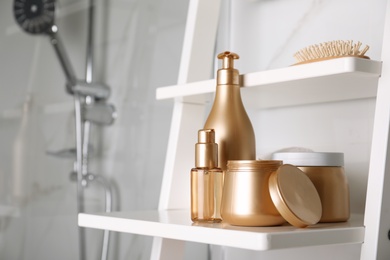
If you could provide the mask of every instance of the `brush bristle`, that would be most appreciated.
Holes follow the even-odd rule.
[[[347,41],[337,40],[339,41],[334,41],[313,45],[307,47],[302,49],[293,55],[295,59],[296,59],[297,63],[304,63],[312,61],[333,58],[349,56],[361,57],[365,57],[365,53],[368,51],[369,47],[367,44],[361,51],[360,48],[363,43],[359,42],[354,44],[351,40]]]

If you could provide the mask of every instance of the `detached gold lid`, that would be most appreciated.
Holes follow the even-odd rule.
[[[239,83],[239,72],[238,70],[234,68],[234,59],[239,59],[239,55],[235,53],[227,51],[224,52],[219,54],[217,57],[222,60],[222,68],[218,70],[217,75],[217,84],[220,85],[238,85]]]
[[[322,213],[322,207],[320,198],[314,185],[308,177],[303,172],[293,165],[286,164],[281,166],[270,176],[269,185],[270,194],[273,202],[282,217],[292,225],[298,227],[304,227],[315,224],[320,220]]]
[[[218,146],[215,142],[215,133],[214,129],[202,129],[198,131],[198,142],[195,146],[195,167],[204,168],[216,168],[218,163]]]

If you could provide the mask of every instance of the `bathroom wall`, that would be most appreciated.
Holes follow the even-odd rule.
[[[43,35],[35,36],[24,33],[15,23],[12,12],[12,1],[0,1],[0,206],[0,259],[14,260],[41,259],[78,259],[76,183],[70,180],[70,173],[73,169],[73,155],[63,158],[51,155],[61,150],[75,148],[73,98],[65,92],[65,78],[48,38]],[[155,97],[155,87],[176,84],[188,2],[180,0],[96,0],[95,72],[93,80],[105,82],[112,88],[112,95],[109,100],[118,109],[118,117],[114,125],[106,127],[92,127],[93,154],[90,160],[90,172],[105,177],[112,185],[115,210],[152,209],[157,207],[163,168],[172,107],[170,102],[156,102]],[[88,0],[58,0],[56,19],[61,37],[77,76],[82,80],[85,76],[85,67]],[[110,259],[149,259],[152,238],[140,236],[111,233]],[[87,212],[104,211],[104,190],[96,183],[91,183],[85,191],[85,206]],[[88,229],[86,235],[87,259],[100,259],[102,232]]]
[[[314,44],[336,40],[348,40],[359,41],[370,46],[368,54],[372,59],[381,60],[382,36],[387,1],[344,0],[338,1],[326,0],[297,0],[293,1],[277,0],[273,1],[263,0],[251,1],[231,0],[230,13],[225,20],[221,39],[230,39],[228,44],[220,42],[219,51],[227,47],[241,55],[236,63],[242,73],[287,67],[295,63],[293,54],[304,47]],[[364,213],[365,198],[375,103],[375,99],[362,99],[345,102],[336,102],[314,105],[309,105],[250,111],[257,138],[257,157],[268,159],[271,153],[283,148],[306,148],[322,152],[343,152],[345,156],[345,168],[350,186],[351,202],[351,212],[356,213]],[[360,255],[357,246],[344,246],[294,249],[288,256],[290,260],[295,255],[302,259],[309,259],[309,254],[316,255],[318,259],[359,259]],[[221,248],[218,254],[224,255],[226,259],[281,259],[287,256],[283,250],[263,253],[225,248]]]

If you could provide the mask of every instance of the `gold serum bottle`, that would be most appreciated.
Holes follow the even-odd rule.
[[[255,136],[254,131],[241,99],[240,88],[239,71],[234,68],[234,59],[240,58],[237,54],[226,51],[218,55],[218,59],[222,59],[222,68],[217,71],[217,81],[216,92],[214,102],[209,115],[204,126],[205,129],[215,129],[215,139],[218,146],[218,166],[225,171],[227,168],[227,160],[256,160]]]
[[[203,129],[198,131],[198,142],[195,146],[195,168],[191,169],[191,218],[193,222],[219,222],[222,220],[220,211],[223,183],[223,171],[217,167],[218,157],[218,146],[215,142],[215,133],[213,129]]]

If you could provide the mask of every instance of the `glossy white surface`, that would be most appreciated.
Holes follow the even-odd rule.
[[[204,224],[191,222],[189,210],[168,210],[164,211],[149,211],[117,212],[105,214],[79,214],[79,226],[101,229],[108,229],[114,231],[139,234],[153,236],[204,243],[261,251],[268,250],[302,247],[325,245],[350,244],[359,244],[363,242],[364,233],[363,220],[362,215],[353,215],[348,222],[338,223],[322,223],[306,228],[297,228],[286,224],[282,226],[272,227],[246,227],[232,226],[224,223]]]
[[[336,59],[277,69],[249,73],[241,75],[242,93],[243,102],[248,109],[258,109],[329,102],[376,97],[377,84],[381,71],[381,62],[356,58],[341,58]],[[214,93],[216,84],[215,79],[211,80],[203,81],[179,85],[157,88],[156,95],[156,99],[165,99],[169,98],[182,97],[185,102],[203,104],[211,97],[206,94]]]

